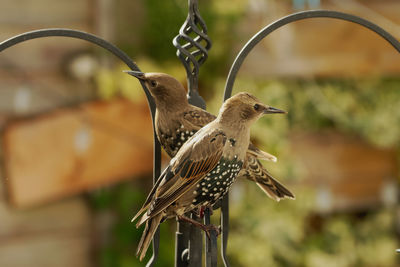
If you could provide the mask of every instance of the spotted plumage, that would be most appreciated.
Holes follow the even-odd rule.
[[[243,161],[239,161],[235,157],[230,160],[225,158],[221,158],[217,166],[210,172],[209,172],[201,182],[197,184],[196,189],[193,193],[195,198],[192,201],[193,208],[205,203],[212,206],[222,197],[228,192],[230,187],[235,180],[243,165]]]
[[[164,131],[161,129],[157,128],[156,133],[161,145],[168,155],[175,155],[183,144],[192,136],[198,131],[194,131],[184,128],[186,127],[182,124],[177,123],[177,128],[171,131],[165,130]]]
[[[161,145],[168,155],[172,157],[176,155],[181,146],[203,126],[215,119],[215,116],[210,114],[206,116],[202,116],[203,110],[196,108],[197,109],[181,110],[176,110],[174,115],[166,117],[163,113],[156,110],[156,133]]]
[[[127,72],[130,74],[144,81],[155,100],[156,104],[156,117],[155,119],[156,133],[161,145],[170,157],[174,157],[185,142],[203,126],[215,120],[215,116],[197,107],[190,105],[187,100],[185,90],[181,84],[175,79],[167,74],[154,73]],[[272,177],[266,170],[258,159],[262,159],[272,161],[276,161],[276,157],[259,149],[251,143],[248,148],[246,157],[244,161],[245,168],[240,172],[239,177],[244,177],[251,181],[255,182],[268,196],[277,201],[284,198],[294,198],[294,196],[287,188]],[[245,119],[252,114],[252,108],[242,110],[240,117]],[[229,143],[233,148],[236,143],[236,139],[229,139]],[[271,113],[275,112],[272,109]]]
[[[199,130],[183,145],[172,159],[157,181],[139,212],[134,216],[133,220],[141,216],[136,226],[147,223],[139,244],[137,254],[143,259],[154,233],[161,222],[168,218],[176,216],[180,219],[185,219],[184,213],[204,208],[206,206],[211,206],[223,197],[228,191],[244,164],[250,139],[250,125],[263,115],[268,113],[271,108],[261,103],[254,97],[247,93],[240,93],[227,100],[223,105],[216,119]],[[263,108],[249,111],[256,104]],[[236,140],[235,146],[231,146],[230,139]],[[246,116],[244,119],[240,114],[246,109]]]

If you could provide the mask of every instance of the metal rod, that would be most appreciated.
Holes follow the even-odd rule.
[[[217,265],[217,250],[218,252],[217,243],[217,235],[216,231],[212,230],[210,232],[210,237],[207,236],[205,237],[206,241],[205,253],[206,263],[206,267],[216,267]],[[211,212],[209,208],[208,207],[205,211],[204,222],[205,225],[209,225],[211,224],[210,219]]]
[[[226,253],[227,247],[228,238],[229,230],[229,194],[227,194],[223,199],[221,203],[221,256],[225,267],[230,267]]]
[[[202,265],[202,253],[203,245],[202,241],[203,235],[202,231],[195,227],[191,227],[190,232],[189,252],[190,266],[197,266],[201,267]],[[191,218],[197,221],[201,222],[201,219],[199,218],[194,214],[192,214]]]
[[[154,124],[153,125],[153,135],[154,139],[153,154],[153,184],[155,184],[157,180],[160,176],[161,170],[161,146],[156,136]],[[159,226],[153,237],[152,245],[153,249],[153,253],[152,256],[146,265],[146,267],[150,267],[154,266],[158,256],[160,237],[160,233]],[[153,121],[154,123],[154,119],[153,117]]]
[[[184,267],[189,266],[189,252],[190,254],[189,247],[189,236],[187,233],[191,230],[190,225],[187,224],[189,223],[177,221],[177,229],[175,237],[175,267]]]

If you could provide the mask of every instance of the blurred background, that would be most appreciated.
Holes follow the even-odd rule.
[[[288,116],[262,118],[252,129],[252,140],[261,148],[277,156],[278,163],[264,163],[270,172],[296,194],[296,201],[287,200],[277,203],[265,196],[258,187],[243,180],[235,182],[231,194],[231,226],[228,253],[232,266],[400,266],[399,257],[394,250],[399,246],[400,214],[398,194],[400,143],[400,54],[377,35],[357,25],[332,19],[312,19],[291,24],[273,33],[258,45],[244,62],[235,84],[234,93],[246,90],[272,106],[287,110]],[[136,80],[121,71],[128,68],[108,53],[83,41],[55,37],[25,42],[0,53],[0,125],[1,129],[0,238],[0,267],[101,266],[144,266],[135,258],[135,251],[142,229],[137,229],[130,221],[151,188],[152,172],[152,132],[150,115],[144,93]],[[165,72],[176,77],[185,84],[185,71],[176,57],[171,41],[186,18],[187,0],[80,0],[60,1],[38,0],[2,0],[0,15],[0,40],[34,29],[57,27],[73,28],[96,34],[120,47],[146,72]],[[215,114],[220,107],[225,80],[234,58],[249,38],[263,27],[283,16],[297,11],[319,8],[343,11],[369,19],[400,39],[400,2],[395,0],[218,0],[200,0],[199,7],[214,45],[200,72],[200,94],[206,99],[208,110]],[[162,224],[161,253],[157,266],[173,266],[175,224],[172,220]]]

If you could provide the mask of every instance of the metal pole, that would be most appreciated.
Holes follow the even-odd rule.
[[[187,19],[179,30],[179,34],[173,39],[173,44],[177,49],[177,55],[185,68],[187,74],[188,92],[188,97],[189,103],[204,109],[206,108],[205,102],[198,92],[198,76],[200,67],[206,60],[208,56],[208,51],[211,47],[211,41],[207,35],[207,28],[205,23],[201,17],[198,10],[198,0],[188,0],[188,5],[189,9]],[[191,225],[189,226],[184,222],[178,222],[176,237],[176,257],[175,266],[183,266],[198,267],[202,266],[202,234],[199,229]],[[215,242],[210,242],[206,238],[206,266],[216,266],[217,257],[216,248],[216,236],[214,236]],[[205,215],[205,223],[210,223],[210,216],[208,212]],[[197,216],[192,214],[192,218],[198,220]],[[215,248],[211,245],[215,243]],[[206,43],[203,46],[202,42]],[[210,265],[211,262],[215,265]]]

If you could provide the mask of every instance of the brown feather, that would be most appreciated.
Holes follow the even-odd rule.
[[[286,198],[295,199],[295,195],[288,189],[269,174],[268,172],[256,158],[248,155],[245,163],[246,168],[243,168],[239,175],[241,175],[252,181],[256,182],[259,187],[271,198],[277,201]]]
[[[136,251],[137,257],[138,255],[141,262],[143,259],[149,246],[152,239],[160,223],[162,218],[162,214],[159,214],[159,215],[147,221],[142,236],[138,245],[137,252]]]
[[[189,110],[185,111],[183,117],[186,122],[190,123],[193,127],[193,129],[199,129],[206,125],[214,120],[217,117],[204,110],[190,105]]]
[[[276,162],[277,160],[277,158],[273,155],[267,152],[261,150],[254,145],[255,144],[250,143],[247,153],[258,159],[262,160],[266,160]]]
[[[212,130],[209,134],[206,129],[200,131],[187,142],[173,159],[163,175],[162,180],[152,190],[152,201],[150,208],[146,214],[142,216],[137,225],[138,226],[155,216],[165,209],[195,185],[202,178],[216,166],[222,156],[223,148],[227,139],[222,132],[216,129]],[[135,219],[146,209],[150,206],[147,203],[134,218]],[[208,154],[202,154],[205,150]],[[166,177],[170,177],[167,181]]]

